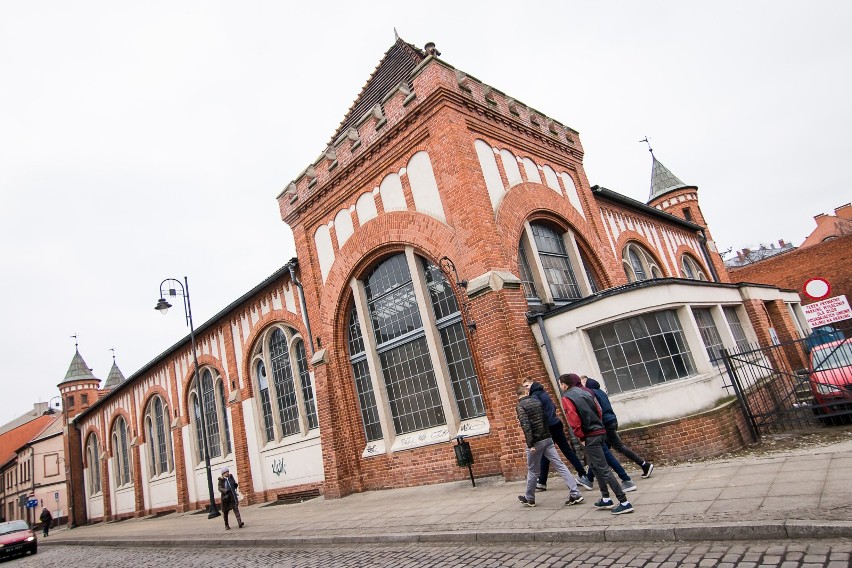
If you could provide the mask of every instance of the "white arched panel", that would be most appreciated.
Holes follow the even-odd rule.
[[[316,231],[314,236],[315,246],[323,280],[324,282],[332,265],[335,257],[330,234],[330,229],[328,225],[321,225]]]
[[[523,181],[518,165],[517,158],[509,151],[504,149],[499,151],[504,171],[508,181],[509,186],[511,187],[520,183]]]
[[[485,184],[493,207],[495,210],[505,192],[503,184],[491,146],[481,140],[475,140],[475,148],[484,177]]]
[[[363,225],[368,221],[376,217],[377,215],[377,210],[375,202],[375,195],[371,192],[366,192],[359,197],[356,203],[356,210],[358,217],[359,225]]]
[[[342,247],[354,231],[351,215],[349,209],[342,209],[335,217],[334,223],[338,244],[338,248]]]
[[[568,173],[562,172],[560,175],[563,181],[565,187],[565,191],[569,201],[576,210],[585,218],[585,215],[582,207],[574,180]]]
[[[538,169],[536,165],[531,159],[527,158],[523,158],[522,162],[527,179],[530,182],[537,183],[541,184],[542,182]]]
[[[386,212],[393,211],[405,211],[407,208],[399,175],[396,172],[385,176],[380,185],[380,192],[384,209]]]
[[[556,173],[550,166],[545,165],[541,168],[544,174],[546,185],[561,195],[562,193],[558,180]]]
[[[446,220],[435,176],[429,156],[424,150],[414,154],[407,164],[407,172],[416,210],[427,214],[443,222]]]

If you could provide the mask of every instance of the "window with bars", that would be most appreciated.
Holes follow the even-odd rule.
[[[718,366],[722,363],[721,358],[721,352],[724,347],[720,335],[713,319],[711,308],[691,308],[701,336],[711,363]]]
[[[289,327],[273,325],[262,333],[253,351],[253,373],[259,394],[258,401],[259,409],[262,420],[262,433],[266,442],[276,442],[290,436],[305,435],[310,431],[318,428],[318,417],[314,389],[305,344],[300,335]]]
[[[602,376],[611,394],[645,387],[695,374],[695,367],[675,311],[665,310],[624,319],[591,329],[589,335]]]
[[[551,302],[564,304],[595,293],[599,288],[599,284],[586,254],[580,247],[570,230],[564,231],[556,226],[540,221],[526,224],[518,247],[518,271],[528,303]]]
[[[359,301],[354,302],[348,317],[348,348],[365,432],[368,442],[382,438],[378,397],[387,402],[395,434],[399,435],[447,424],[446,404],[455,404],[461,420],[485,415],[485,409],[473,360],[465,335],[461,312],[453,290],[440,268],[422,258],[399,253],[379,262],[363,279],[364,301],[361,306],[373,332],[365,338],[358,319]],[[436,369],[445,363],[449,376],[445,377],[453,400],[447,402],[441,398]],[[380,392],[374,389],[368,361],[368,351],[375,353],[378,364]],[[432,353],[425,334],[432,321],[435,327],[431,332],[440,343],[440,353]],[[419,305],[414,286],[423,289],[426,305]]]

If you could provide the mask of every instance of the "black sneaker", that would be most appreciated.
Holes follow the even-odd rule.
[[[584,501],[584,497],[582,495],[578,494],[576,495],[569,495],[569,499],[565,501],[565,505],[572,506],[570,505],[575,505],[583,502]]]
[[[583,475],[576,478],[577,484],[583,487],[588,490],[593,490],[593,482],[589,480],[588,476]]]
[[[535,500],[533,499],[528,499],[523,495],[519,495],[518,500],[523,504],[529,507],[535,507]]]
[[[643,478],[648,478],[651,476],[654,469],[654,465],[653,464],[649,462],[644,462],[641,467],[643,472],[644,473],[640,476]]]

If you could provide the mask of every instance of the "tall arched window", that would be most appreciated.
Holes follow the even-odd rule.
[[[297,332],[288,327],[273,325],[262,334],[254,350],[252,367],[259,395],[258,400],[259,410],[262,417],[262,434],[266,443],[281,440],[290,436],[305,435],[319,426],[312,380],[308,364],[304,342]]]
[[[173,453],[168,425],[169,415],[168,407],[159,395],[152,398],[147,407],[144,419],[148,450],[149,470],[150,476],[153,477],[173,471]]]
[[[578,245],[572,231],[565,231],[552,224],[539,221],[525,224],[519,245],[518,257],[520,278],[528,301],[551,303],[567,303],[590,295],[597,291],[598,283],[584,253]]]
[[[89,435],[86,445],[86,451],[88,470],[88,488],[90,496],[101,492],[102,488],[101,484],[100,453],[99,443],[96,435],[94,433]]]
[[[683,277],[694,280],[701,280],[706,281],[709,280],[698,262],[690,256],[686,254],[684,254],[681,259],[681,272]]]
[[[391,437],[451,423],[458,428],[461,421],[485,415],[484,403],[465,333],[460,309],[452,288],[439,268],[408,250],[381,260],[363,279],[351,283],[356,292],[348,323],[348,347],[365,432],[368,442],[383,437],[382,415],[387,411],[384,422],[387,428],[394,428]],[[362,321],[371,332],[362,334]]]
[[[189,397],[192,420],[195,426],[197,449],[196,455],[199,463],[204,460],[203,449],[203,439],[204,433],[202,429],[201,418],[203,414],[207,429],[206,436],[210,458],[222,457],[231,453],[230,431],[227,414],[227,407],[224,395],[224,387],[221,377],[210,368],[203,368],[200,372],[201,378],[198,383],[194,381],[191,387]]]
[[[113,466],[115,481],[117,487],[130,483],[131,479],[131,471],[129,459],[128,438],[127,424],[124,418],[120,416],[115,421],[113,426],[112,437]]]
[[[631,242],[623,248],[622,257],[623,268],[629,282],[642,281],[652,279],[662,278],[662,272],[652,254],[639,244]]]

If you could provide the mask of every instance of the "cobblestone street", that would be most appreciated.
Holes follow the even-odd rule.
[[[708,568],[795,567],[848,568],[852,559],[852,539],[783,542],[683,543],[579,544],[573,547],[564,544],[508,545],[468,545],[352,546],[273,548],[182,547],[170,548],[135,547],[54,546],[42,548],[38,555],[12,561],[15,566],[23,568],[49,566],[108,568],[119,566],[149,567],[178,566],[189,568],[239,567],[386,567],[401,568],[456,567],[460,568],[519,567],[576,567],[684,568],[695,567]]]

